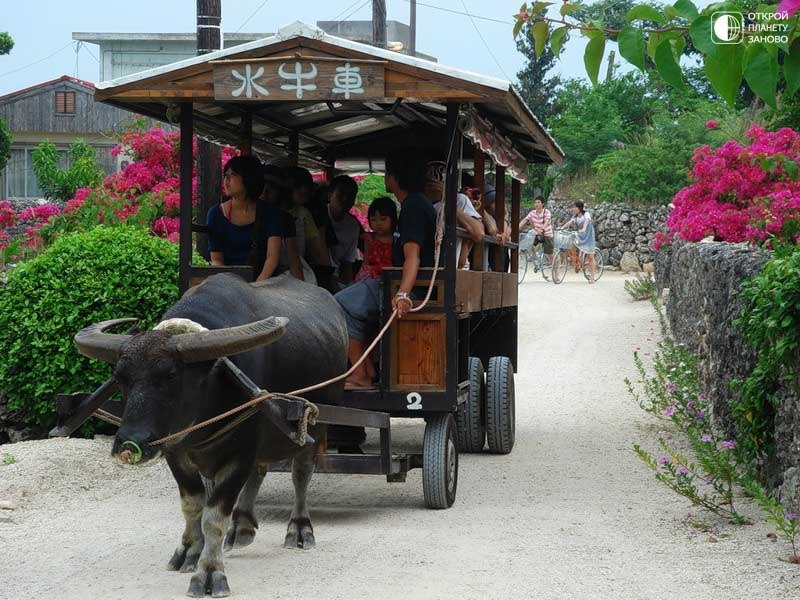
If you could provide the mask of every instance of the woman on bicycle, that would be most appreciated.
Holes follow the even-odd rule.
[[[583,201],[575,201],[572,207],[572,212],[573,216],[560,227],[564,228],[569,225],[574,225],[577,231],[576,236],[576,245],[586,256],[587,263],[589,266],[590,276],[588,280],[590,284],[594,283],[596,274],[596,269],[594,253],[595,249],[595,235],[593,223],[590,213],[585,210]]]
[[[542,243],[545,257],[548,264],[552,264],[553,253],[554,249],[553,235],[553,230],[551,222],[551,212],[544,208],[544,200],[542,196],[537,196],[534,201],[534,209],[525,217],[519,222],[519,229],[522,233],[528,225],[536,236],[534,245]]]

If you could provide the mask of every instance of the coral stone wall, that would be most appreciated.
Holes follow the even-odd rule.
[[[770,254],[745,243],[702,242],[674,244],[667,252],[661,251],[656,261],[656,284],[659,289],[668,288],[666,311],[673,336],[700,357],[700,374],[704,390],[712,403],[717,426],[728,435],[736,435],[728,402],[736,397],[736,392],[729,388],[733,379],[745,379],[756,365],[756,354],[739,336],[733,323],[741,314],[740,290],[742,282],[759,274]],[[780,491],[781,498],[796,508],[800,497],[800,399],[790,389],[782,389],[778,394],[780,404],[776,411],[774,432],[776,453],[769,464],[765,465],[766,485]]]

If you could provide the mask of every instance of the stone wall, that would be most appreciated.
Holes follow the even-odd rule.
[[[662,230],[668,214],[668,208],[659,206],[640,208],[617,204],[604,203],[586,204],[586,210],[591,213],[595,223],[595,230],[598,247],[602,250],[607,265],[619,266],[624,254],[629,251],[626,261],[637,260],[640,269],[643,265],[654,262],[655,252],[652,247],[652,242],[656,232]],[[548,208],[553,212],[553,222],[559,226],[571,216],[572,200],[551,196],[548,202]]]
[[[666,312],[673,336],[700,357],[699,365],[702,384],[713,406],[714,416],[719,427],[728,436],[735,436],[736,432],[732,422],[729,401],[737,398],[737,393],[729,388],[732,380],[746,378],[756,365],[755,353],[738,335],[733,323],[741,314],[740,290],[742,282],[758,274],[771,255],[747,245],[716,242],[674,244],[670,252],[660,253],[656,261],[656,286],[667,289]],[[800,496],[800,399],[789,390],[780,390],[781,402],[776,414],[775,427],[776,455],[766,467],[766,483],[770,488],[780,489],[782,498],[796,509]]]

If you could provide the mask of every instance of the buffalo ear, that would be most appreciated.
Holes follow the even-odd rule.
[[[128,318],[105,321],[91,325],[79,331],[74,337],[74,342],[80,354],[90,358],[100,360],[114,364],[118,361],[122,345],[130,339],[130,334],[113,334],[105,333],[105,330],[120,325],[138,322],[138,319]]]

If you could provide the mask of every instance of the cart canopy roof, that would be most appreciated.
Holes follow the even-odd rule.
[[[353,164],[363,161],[363,170],[377,170],[376,165],[390,148],[411,143],[441,143],[445,126],[446,103],[456,102],[462,105],[460,128],[464,134],[516,178],[525,180],[528,162],[563,162],[563,152],[509,82],[329,35],[317,28],[298,22],[278,30],[277,35],[97,84],[95,99],[169,123],[177,123],[180,103],[193,103],[195,133],[211,141],[236,146],[251,140],[253,150],[266,159],[296,153],[301,163],[314,168],[330,164],[333,158]],[[465,159],[473,155],[469,143],[463,150]]]

